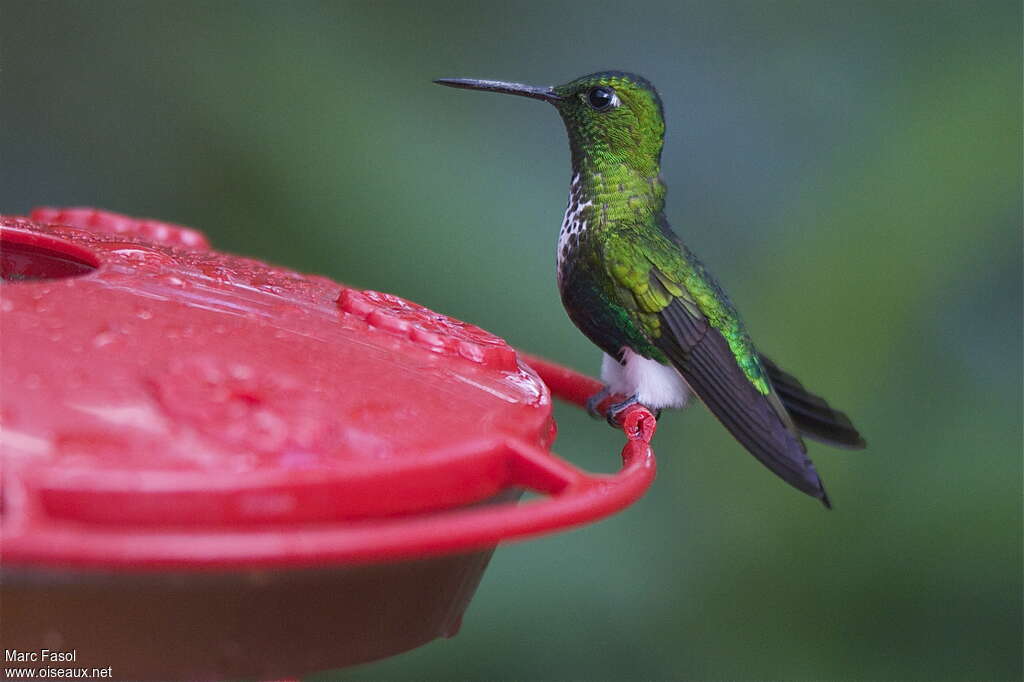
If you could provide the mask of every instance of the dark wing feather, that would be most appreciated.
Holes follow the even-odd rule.
[[[761,355],[761,361],[784,406],[791,416],[796,426],[804,436],[835,446],[861,449],[865,447],[866,443],[845,413],[833,409],[824,399],[809,392],[796,378],[782,370],[771,360]]]
[[[737,362],[724,336],[701,315],[695,316],[679,298],[672,300],[659,314],[663,330],[656,343],[709,409],[740,443],[764,465],[794,487],[821,500],[829,508],[830,503],[821,481],[798,435],[789,427],[773,402],[772,395],[764,395],[750,382]]]

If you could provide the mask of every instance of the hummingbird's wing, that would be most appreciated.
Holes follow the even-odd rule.
[[[642,246],[619,241],[609,267],[610,274],[615,279],[621,303],[636,311],[639,323],[652,343],[662,352],[716,417],[744,447],[769,469],[796,488],[830,505],[822,483],[792,420],[771,385],[731,303],[696,258],[681,243],[662,240],[652,248],[647,234]]]

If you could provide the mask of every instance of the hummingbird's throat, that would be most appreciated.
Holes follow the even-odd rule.
[[[598,165],[586,162],[575,163],[569,195],[569,208],[576,206],[582,211],[581,218],[585,219],[589,227],[613,227],[616,223],[643,221],[664,210],[666,189],[657,171],[652,175],[640,172],[626,164],[610,164]]]
[[[588,229],[588,220],[592,220],[594,216],[590,215],[590,210],[594,205],[593,198],[585,198],[581,185],[581,176],[579,172],[575,172],[571,181],[567,206],[561,227],[557,247],[557,269],[559,281],[562,277],[563,265],[573,254],[578,249],[580,239]]]
[[[647,223],[664,209],[665,187],[659,177],[647,178],[624,166],[618,166],[599,172],[586,168],[574,168],[567,205],[558,239],[557,254],[559,279],[563,270],[563,264],[572,258],[582,242],[603,232],[632,224]]]

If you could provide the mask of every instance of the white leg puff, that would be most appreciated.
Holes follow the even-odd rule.
[[[601,377],[612,393],[617,393],[627,396],[637,395],[638,402],[653,410],[659,410],[665,408],[681,408],[685,406],[691,392],[683,377],[672,367],[638,355],[628,348],[623,351],[624,363],[620,364],[616,359],[606,354],[602,358]]]

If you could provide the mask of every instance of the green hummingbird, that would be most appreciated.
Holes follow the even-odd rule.
[[[672,230],[664,214],[666,187],[659,174],[665,129],[663,106],[656,90],[644,77],[616,70],[587,75],[560,86],[538,87],[506,82],[468,79],[438,79],[440,85],[531,97],[554,105],[566,125],[571,153],[572,173],[567,207],[557,244],[557,280],[563,304],[573,323],[604,352],[600,374],[606,387],[587,403],[593,415],[610,395],[626,398],[607,407],[607,417],[612,424],[623,410],[637,402],[654,411],[683,407],[695,393],[739,442],[765,466],[793,486],[832,507],[821,480],[806,452],[803,436],[841,447],[862,448],[865,443],[849,419],[757,351],[736,309],[713,276]]]

